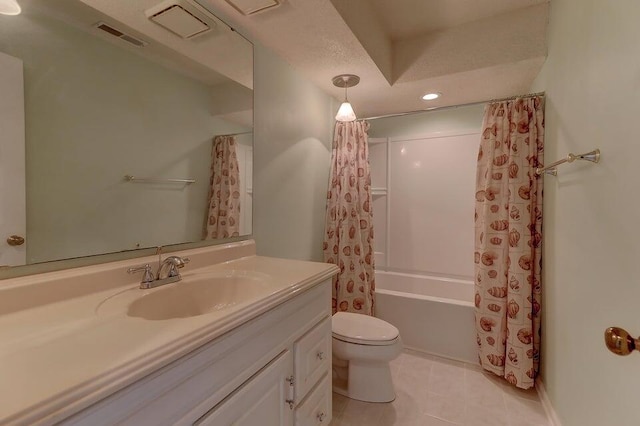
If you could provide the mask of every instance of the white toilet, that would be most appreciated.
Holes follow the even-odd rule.
[[[333,391],[350,398],[367,402],[389,402],[395,400],[395,393],[392,381],[389,362],[397,357],[402,349],[402,343],[397,328],[381,319],[361,314],[339,312],[332,316],[333,352]]]

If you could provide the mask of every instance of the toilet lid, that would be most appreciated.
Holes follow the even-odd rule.
[[[343,312],[339,312],[332,316],[332,331],[334,336],[339,339],[356,343],[378,345],[385,341],[389,344],[399,336],[399,332],[397,328],[383,320],[373,317],[361,314]]]

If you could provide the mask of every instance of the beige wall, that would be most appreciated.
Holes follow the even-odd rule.
[[[602,161],[598,165],[579,163],[561,166],[558,177],[545,177],[544,212],[544,319],[542,349],[543,382],[554,406],[564,426],[639,425],[640,421],[638,406],[638,378],[640,374],[640,353],[623,358],[608,353],[603,342],[603,332],[607,326],[621,326],[640,336],[640,227],[640,202],[638,196],[640,146],[637,135],[640,93],[640,3],[634,0],[607,1],[601,0],[552,0],[551,6],[548,59],[532,90],[547,92],[545,159],[548,164],[570,152],[581,153],[597,148],[602,149]]]
[[[339,104],[333,99],[300,75],[281,59],[265,48],[255,45],[255,83],[254,196],[254,236],[256,240],[258,254],[280,257],[321,261],[324,224],[333,120]]]

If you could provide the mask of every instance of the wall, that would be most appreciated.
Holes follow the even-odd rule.
[[[338,102],[305,79],[282,60],[264,47],[255,45],[255,54],[254,191],[254,237],[257,243],[258,254],[271,256],[319,261],[323,261],[322,248],[327,190],[334,116],[339,106]]]
[[[373,138],[380,137],[394,137],[417,136],[441,132],[442,133],[458,132],[463,133],[468,131],[473,132],[478,131],[481,127],[484,108],[484,104],[476,105],[443,109],[401,116],[370,120],[371,125],[369,132],[369,136]]]
[[[25,70],[27,185],[27,263],[99,253],[184,241],[199,241],[206,208],[212,135],[240,131],[244,128],[213,117],[210,113],[211,94],[208,87],[56,20],[41,15],[36,9],[31,8],[21,15],[13,17],[0,16],[0,50],[24,60]],[[125,183],[124,174],[139,176],[184,177],[195,178],[197,183],[189,187]]]
[[[551,4],[548,60],[531,91],[546,90],[546,163],[572,153],[583,153],[599,147],[602,151],[602,159],[599,165],[580,163],[560,166],[558,178],[545,177],[544,212],[544,288],[542,358],[542,378],[551,401],[564,425],[640,425],[640,413],[637,409],[637,379],[640,375],[640,357],[638,353],[622,359],[610,353],[604,347],[603,332],[609,326],[621,326],[635,336],[640,335],[640,316],[638,306],[640,298],[640,233],[637,223],[640,213],[638,193],[640,145],[637,140],[638,102],[640,98],[640,5],[637,1],[553,0]]]

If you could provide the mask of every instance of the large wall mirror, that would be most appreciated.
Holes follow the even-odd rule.
[[[95,0],[16,0],[23,12],[14,16],[0,14],[0,257],[0,266],[9,267],[153,247],[251,234],[252,214],[253,45],[194,0],[143,0],[129,1]],[[213,233],[205,230],[222,221],[228,227]]]

